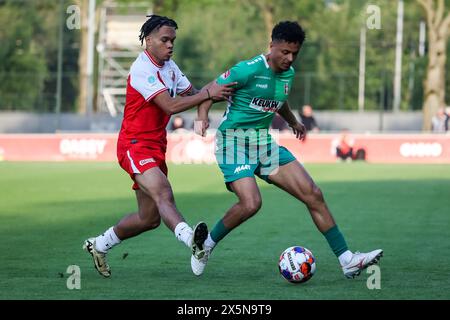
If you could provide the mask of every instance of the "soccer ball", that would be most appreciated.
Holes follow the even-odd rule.
[[[316,268],[315,258],[310,250],[301,246],[292,246],[283,251],[279,259],[278,267],[281,274],[286,280],[292,283],[302,283],[307,281],[315,274]]]

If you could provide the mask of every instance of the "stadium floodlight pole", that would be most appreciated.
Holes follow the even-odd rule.
[[[367,31],[366,29],[366,25],[361,26],[360,37],[360,57],[359,62],[360,60],[359,67],[359,84],[358,105],[358,109],[360,112],[364,111],[365,101],[365,81],[366,59],[366,35]]]
[[[55,118],[55,131],[58,131],[60,127],[60,118],[61,106],[62,84],[62,75],[63,53],[63,40],[64,26],[63,28],[64,22],[64,0],[60,0],[60,9],[59,16],[60,14],[59,29],[58,49],[57,62],[57,80],[56,95]]]
[[[403,32],[404,5],[403,0],[398,0],[398,7],[397,24],[396,47],[395,71],[394,80],[394,98],[393,111],[397,113],[400,109],[401,97],[401,90],[402,56]]]
[[[88,30],[87,63],[86,69],[88,81],[87,82],[87,88],[86,115],[90,120],[92,115],[93,109],[93,75],[94,59],[95,23],[95,12],[96,0],[89,0]]]

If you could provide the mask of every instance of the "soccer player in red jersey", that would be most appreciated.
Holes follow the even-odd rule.
[[[117,155],[120,166],[128,173],[134,182],[133,187],[135,191],[138,205],[138,212],[127,215],[116,224],[98,236],[85,240],[83,248],[92,255],[96,270],[105,277],[110,277],[111,271],[106,259],[106,252],[124,240],[138,235],[143,232],[157,228],[162,220],[175,234],[176,238],[192,249],[194,255],[199,251],[208,234],[208,230],[205,222],[200,222],[192,229],[186,222],[176,207],[171,186],[167,178],[167,167],[165,162],[166,142],[166,127],[172,114],[182,112],[210,99],[216,101],[225,99],[232,94],[231,84],[219,85],[214,81],[200,90],[196,90],[171,58],[173,53],[177,26],[176,22],[170,18],[153,15],[142,25],[140,36],[141,44],[145,41],[146,48],[137,58],[131,67],[127,82],[126,99],[123,122],[118,138]]]

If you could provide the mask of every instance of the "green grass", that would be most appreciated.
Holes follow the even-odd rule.
[[[450,165],[380,165],[358,164],[305,165],[322,189],[329,205],[351,249],[364,251],[382,247],[386,253],[381,261],[381,290],[369,290],[365,284],[370,274],[364,273],[355,280],[346,280],[324,238],[315,228],[304,205],[275,187],[261,182],[263,207],[257,215],[232,232],[216,249],[203,277],[195,277],[190,270],[190,253],[165,226],[126,241],[108,253],[113,276],[109,279],[101,278],[94,269],[90,258],[81,249],[83,239],[98,234],[117,222],[123,215],[137,209],[129,177],[115,163],[2,163],[0,169],[0,299],[290,299],[450,299]],[[191,225],[201,219],[212,227],[235,200],[235,196],[225,190],[217,166],[195,165],[172,166],[170,176],[178,207]],[[290,245],[303,245],[312,250],[317,260],[317,273],[308,283],[294,286],[282,279],[277,270],[277,260],[281,252]],[[67,290],[68,265],[78,265],[81,269],[81,290]]]

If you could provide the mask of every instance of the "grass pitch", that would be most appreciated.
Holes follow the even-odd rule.
[[[316,229],[304,205],[275,187],[260,182],[264,206],[257,215],[229,234],[215,250],[203,276],[195,277],[190,270],[190,253],[163,224],[158,229],[123,242],[108,254],[113,276],[105,280],[94,270],[91,259],[81,248],[84,239],[98,234],[117,222],[123,215],[137,209],[129,177],[114,163],[4,163],[0,164],[0,299],[229,299],[294,300],[317,299],[450,299],[450,167],[443,165],[374,165],[361,163],[321,165],[307,164],[307,168],[324,193],[330,208],[351,249],[362,251],[384,248],[384,256],[380,261],[381,289],[368,290],[367,284],[370,274],[364,272],[355,280],[345,279],[325,239]],[[225,190],[218,168],[214,165],[171,165],[169,173],[178,207],[190,224],[204,219],[211,228],[235,200],[235,196]],[[278,274],[277,265],[279,254],[291,245],[301,245],[311,249],[317,260],[317,272],[309,282],[299,285],[289,284]],[[81,271],[81,290],[68,290],[67,284],[70,274],[66,272],[69,265],[78,265]]]

